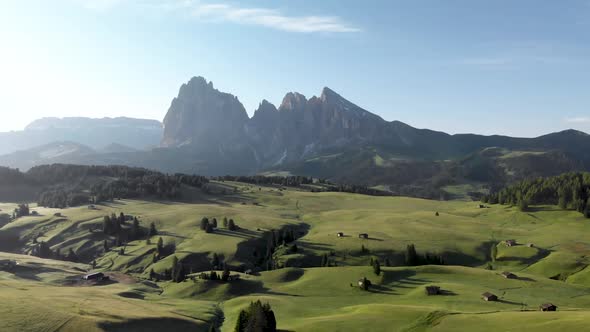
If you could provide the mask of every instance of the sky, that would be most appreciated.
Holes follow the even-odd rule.
[[[389,121],[399,120],[416,127],[455,133],[497,134],[530,137],[571,128],[590,133],[590,0],[494,0],[374,0],[259,0],[1,0],[0,10],[0,131],[21,130],[30,122],[41,117],[111,117],[122,116],[162,120],[181,84],[196,76],[203,76],[221,90],[236,95],[251,116],[264,98],[278,106],[286,92],[297,91],[309,97],[320,94],[323,87],[328,86],[349,100]]]

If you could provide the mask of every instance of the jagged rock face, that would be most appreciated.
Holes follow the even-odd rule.
[[[188,83],[181,86],[178,97],[174,98],[164,120],[164,132],[162,142],[163,147],[176,147],[186,145],[192,145],[196,146],[227,143],[243,133],[244,125],[249,121],[248,116],[243,106],[235,96],[214,89],[212,82],[207,83],[203,77],[194,77]]]
[[[189,146],[197,150],[204,146],[210,150],[219,147],[224,151],[235,149],[239,146],[252,152],[259,168],[300,160],[322,149],[355,143],[369,142],[383,136],[388,123],[379,117],[353,104],[328,88],[324,88],[320,97],[313,97],[309,100],[303,95],[293,92],[286,95],[278,109],[266,100],[262,102],[252,118],[248,119],[245,109],[235,96],[214,90],[213,84],[200,77],[192,79],[181,87],[178,97],[174,99],[164,121],[164,136],[161,144],[166,147]]]

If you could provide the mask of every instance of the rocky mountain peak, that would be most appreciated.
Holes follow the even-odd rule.
[[[219,142],[226,141],[230,136],[237,135],[241,132],[244,125],[249,119],[244,107],[235,96],[216,90],[211,82],[202,77],[194,77],[181,86],[178,96],[174,98],[164,120],[164,133],[162,141],[162,146],[180,146],[188,144],[205,144],[212,141]]]
[[[305,96],[299,93],[295,92],[288,92],[284,98],[278,110],[285,111],[299,111],[304,109],[307,102],[307,100]]]

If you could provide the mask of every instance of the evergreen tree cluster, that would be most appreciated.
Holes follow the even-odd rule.
[[[30,209],[28,204],[19,204],[17,208],[15,208],[13,215],[13,219],[19,218],[25,216],[29,216],[30,214]]]
[[[366,186],[350,184],[339,184],[337,185],[331,185],[327,187],[324,191],[331,192],[342,192],[359,194],[373,196],[394,196],[391,192],[370,188]]]
[[[13,185],[24,184],[42,188],[38,197],[39,206],[61,208],[113,200],[117,198],[133,198],[154,197],[175,199],[180,197],[180,186],[185,185],[201,188],[209,182],[208,178],[195,175],[176,174],[170,175],[141,168],[135,168],[123,166],[91,166],[59,164],[35,166],[24,174],[17,169],[0,167],[0,185]]]
[[[421,256],[417,253],[414,243],[409,245],[407,245],[405,255],[405,264],[408,266],[431,265],[444,265],[444,260],[442,256],[429,253],[428,252]]]
[[[88,194],[81,192],[77,192],[69,191],[62,189],[55,189],[51,190],[48,190],[41,193],[37,201],[38,205],[51,208],[58,208],[62,209],[68,207],[80,206],[87,204],[91,202],[91,198]]]
[[[136,240],[143,238],[148,234],[155,230],[155,226],[152,224],[149,232],[142,228],[137,217],[126,216],[122,211],[119,215],[114,214],[114,213],[109,216],[104,216],[102,228],[104,234],[110,236],[116,237],[116,245],[120,247],[124,242]],[[131,219],[131,224],[127,223],[127,218]]]
[[[522,210],[526,210],[529,204],[546,204],[557,205],[562,209],[572,209],[584,214],[588,218],[590,218],[590,206],[589,202],[590,194],[590,173],[584,172],[573,172],[551,177],[543,177],[531,180],[525,180],[489,194],[482,197],[482,202],[492,204],[505,204],[517,206]]]
[[[237,332],[277,332],[277,324],[275,314],[268,303],[263,304],[259,301],[251,303],[247,309],[240,312],[234,331]]]
[[[266,266],[266,270],[272,270],[278,268],[278,267],[274,259],[274,254],[280,247],[284,247],[292,243],[296,240],[295,235],[293,229],[289,228],[285,228],[283,231],[271,230],[267,235],[268,237],[266,247],[266,253],[263,260],[264,260]],[[294,244],[290,249],[291,252],[297,251],[299,249]]]
[[[313,178],[309,177],[299,176],[288,176],[284,177],[280,176],[263,176],[259,175],[255,176],[231,176],[227,175],[225,176],[217,177],[216,180],[221,181],[227,181],[247,183],[257,185],[277,185],[293,187],[298,187],[302,185],[314,183]]]

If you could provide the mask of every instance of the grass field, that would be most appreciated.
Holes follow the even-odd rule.
[[[174,325],[179,330],[207,330],[212,323],[225,331],[232,331],[238,312],[251,301],[259,299],[270,302],[276,314],[280,329],[292,331],[451,331],[483,330],[518,331],[583,330],[590,316],[590,260],[589,221],[576,212],[561,211],[552,206],[537,206],[525,213],[511,207],[497,206],[482,209],[477,202],[457,201],[436,201],[399,197],[375,197],[342,193],[312,193],[305,191],[226,182],[214,184],[219,192],[213,195],[195,194],[192,203],[124,200],[97,206],[96,211],[85,207],[59,210],[31,207],[41,215],[21,218],[0,228],[0,239],[11,239],[0,246],[7,251],[27,253],[36,238],[65,253],[71,249],[87,261],[96,259],[98,270],[112,273],[116,282],[105,286],[81,287],[66,282],[78,278],[91,268],[87,265],[2,254],[0,258],[12,257],[21,263],[18,272],[0,272],[0,291],[8,304],[0,307],[0,330],[62,331],[69,330],[145,330]],[[302,236],[296,241],[299,252],[277,258],[287,268],[243,276],[239,281],[228,283],[198,280],[179,283],[146,281],[149,270],[160,273],[171,266],[172,255],[154,263],[152,258],[158,237],[176,246],[175,256],[191,265],[192,272],[210,271],[213,252],[232,266],[251,267],[267,231],[291,226]],[[122,256],[115,246],[105,253],[102,248],[104,240],[114,240],[100,232],[103,215],[122,212],[138,217],[143,228],[154,222],[159,232],[157,236],[128,243]],[[444,256],[445,266],[404,267],[404,252],[407,244],[414,244],[419,254],[430,253]],[[233,218],[240,229],[232,232],[222,227],[210,234],[199,229],[200,219],[204,217]],[[374,275],[368,263],[372,258],[390,262],[393,267],[384,267],[381,276]],[[366,275],[376,286],[368,292],[350,286]],[[431,284],[440,286],[447,295],[426,297],[424,287]],[[557,313],[538,313],[538,305],[550,301],[559,307]],[[480,296],[486,290],[500,296],[500,302],[484,302]],[[319,268],[320,256],[327,254],[334,267]],[[518,279],[505,279],[498,274],[508,270],[518,275]],[[501,242],[508,239],[517,240],[517,246],[507,247]],[[3,212],[14,210],[14,204],[0,204]],[[498,246],[495,261],[491,256],[491,246]],[[358,233],[369,233],[369,239],[359,239]]]

